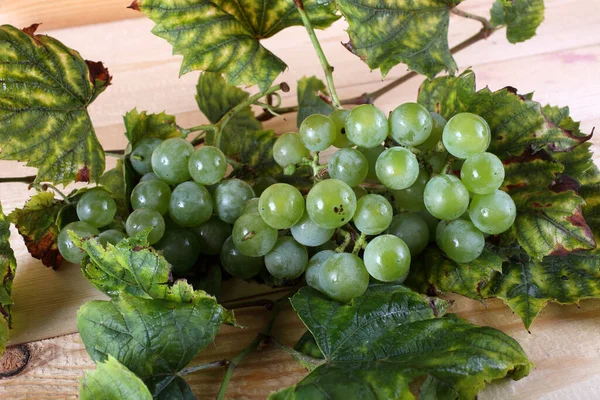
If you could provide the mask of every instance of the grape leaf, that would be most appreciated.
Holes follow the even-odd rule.
[[[129,211],[130,198],[132,190],[135,185],[134,178],[134,172],[128,160],[119,159],[116,164],[115,168],[105,172],[99,179],[99,183],[110,192],[117,205],[117,214],[123,222],[126,221]]]
[[[491,9],[491,24],[496,27],[506,26],[506,32],[507,38],[510,43],[516,43],[525,41],[535,36],[538,27],[544,19],[544,0],[513,0],[509,2],[501,0],[496,0]]]
[[[22,31],[8,25],[0,26],[0,74],[2,78],[0,88],[0,140],[1,146],[0,159],[25,161],[27,165],[38,169],[36,182],[49,181],[55,183],[67,184],[73,181],[97,181],[104,170],[105,162],[104,153],[95,133],[87,108],[93,101],[110,83],[111,78],[106,68],[99,62],[84,61],[78,53],[49,36],[35,34],[37,24]]]
[[[130,7],[143,12],[156,23],[153,33],[172,44],[174,54],[183,54],[183,62],[179,74],[184,74],[193,70],[198,70],[225,73],[228,83],[235,86],[258,84],[261,90],[265,91],[286,67],[285,63],[261,44],[260,40],[270,37],[288,26],[303,25],[293,0],[272,0],[256,1],[246,0],[235,2],[220,0],[209,1],[205,0],[135,0]],[[338,19],[334,0],[305,0],[304,6],[313,26],[317,28],[326,28]]]
[[[417,291],[431,295],[452,292],[477,300],[484,300],[480,292],[482,287],[488,283],[496,271],[502,271],[503,258],[493,252],[486,249],[479,258],[469,263],[460,264],[446,258],[442,251],[436,246],[429,246],[424,252],[411,262],[410,274],[405,284]]]
[[[16,272],[16,261],[13,250],[10,246],[10,224],[7,218],[2,211],[2,206],[0,203],[0,276],[1,280],[0,289],[0,356],[4,351],[9,335],[9,330],[11,326],[11,307],[13,303],[11,296],[13,280]]]
[[[103,400],[124,399],[151,400],[152,396],[143,381],[109,354],[106,361],[97,363],[96,370],[91,372],[87,372],[85,376],[81,381],[79,390],[80,400]]]
[[[126,130],[125,135],[132,146],[136,144],[140,140],[144,138],[153,138],[166,139],[174,137],[179,137],[181,133],[178,128],[176,122],[175,117],[167,114],[163,112],[158,114],[149,114],[145,111],[139,112],[134,108],[123,117]]]
[[[379,68],[384,77],[392,67],[400,63],[406,63],[408,68],[431,78],[443,70],[453,74],[456,70],[456,64],[450,52],[448,42],[448,32],[450,9],[460,3],[462,0],[421,0],[417,2],[404,0],[398,1],[387,0],[372,2],[361,0],[337,0],[338,7],[349,24],[348,32],[350,40],[345,46],[353,53],[360,57],[372,69]]]
[[[364,295],[345,305],[329,300],[313,289],[303,288],[291,299],[292,305],[313,335],[327,362],[317,368],[298,384],[271,396],[271,399],[300,399],[323,398],[338,399],[413,398],[407,386],[417,377],[429,375],[451,388],[462,398],[474,398],[487,382],[512,374],[516,380],[528,375],[531,364],[517,342],[494,328],[475,326],[451,314],[444,316],[449,303],[417,294],[399,285],[372,285]]]
[[[318,95],[319,92],[327,95],[326,85],[321,80],[314,76],[310,77],[304,77],[299,80],[298,83],[297,93],[298,103],[297,126],[300,127],[301,123],[309,116],[315,114],[320,114],[329,115],[334,109],[334,107],[322,100]]]

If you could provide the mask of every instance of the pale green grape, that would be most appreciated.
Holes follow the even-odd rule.
[[[126,234],[123,232],[116,229],[110,229],[100,233],[98,236],[98,240],[102,245],[106,247],[108,243],[115,245],[125,238],[126,238]]]
[[[272,249],[276,242],[278,237],[278,233],[277,229],[273,228],[266,224],[258,213],[242,214],[235,222],[233,227],[232,236],[235,246],[241,253],[250,257],[260,257],[265,255]]]
[[[415,155],[408,149],[400,147],[393,147],[384,151],[377,160],[376,165],[376,172],[378,180],[387,187],[394,190],[406,189],[415,183],[419,174],[419,164]]]
[[[441,232],[441,247],[448,257],[453,260],[460,263],[465,263],[470,262],[478,258],[481,254],[485,244],[485,240],[482,232],[475,227],[471,222],[459,219],[449,223]]]
[[[247,200],[244,205],[241,213],[242,215],[248,213],[259,212],[259,198],[252,198],[248,200]]]
[[[177,184],[189,180],[190,176],[188,165],[190,157],[194,151],[194,147],[186,140],[179,138],[170,138],[158,145],[154,151],[151,159],[153,172],[162,180],[169,184]]]
[[[190,228],[190,231],[194,233],[198,242],[200,254],[215,255],[219,253],[226,239],[231,235],[232,228],[228,223],[221,221],[217,216],[212,216],[209,220],[199,226]]]
[[[504,232],[510,228],[514,222],[516,217],[516,206],[510,195],[500,190],[494,192],[486,195],[474,195],[469,210],[469,216],[477,228],[486,233],[494,235]]]
[[[220,254],[221,263],[224,269],[231,275],[240,279],[248,279],[253,277],[261,271],[264,265],[263,257],[249,257],[240,252],[235,246],[232,237],[229,237],[223,244]]]
[[[364,196],[368,194],[368,193],[364,187],[360,186],[354,186],[356,187],[352,187],[352,189],[354,192],[356,196],[357,200]]]
[[[427,246],[429,242],[429,228],[427,224],[419,214],[412,212],[408,213],[404,213],[395,215],[386,233],[388,233],[396,236],[404,241],[410,250],[410,254],[413,256],[420,254]]]
[[[151,172],[146,174],[145,174],[141,177],[139,183],[152,180],[160,180],[160,179],[155,173]]]
[[[295,240],[304,245],[314,247],[319,246],[330,240],[336,230],[333,228],[322,228],[311,220],[306,210],[305,210],[302,217],[296,224],[291,227],[291,233]]]
[[[380,281],[387,282],[398,280],[407,274],[410,267],[411,259],[411,253],[406,243],[398,237],[390,234],[386,234],[377,237],[370,241],[366,247],[364,253],[364,264],[369,274],[376,279]]]
[[[449,155],[446,151],[442,152],[435,153],[429,157],[426,161],[431,167],[432,172],[440,174],[445,168]]]
[[[289,236],[279,237],[270,252],[266,254],[264,259],[265,265],[269,273],[274,277],[278,279],[292,280],[299,277],[306,269],[308,262],[308,253],[306,248]]]
[[[196,262],[200,253],[199,244],[195,235],[191,231],[177,227],[172,227],[165,230],[164,234],[160,241],[153,245],[156,250],[160,251],[165,259],[172,267],[172,271],[177,274],[181,274],[190,270]]]
[[[101,189],[92,189],[83,194],[77,204],[76,210],[78,219],[95,227],[102,227],[107,225],[112,222],[116,214],[117,208],[116,203],[109,193]]]
[[[435,236],[436,228],[439,222],[439,220],[433,216],[426,210],[418,212],[418,214],[426,223],[428,227],[429,231],[429,241],[431,242],[435,240]]]
[[[469,202],[469,192],[461,181],[456,177],[452,175],[439,175],[434,177],[427,183],[424,193],[424,202],[426,207],[430,214],[439,219],[448,220],[459,218],[467,209]]]
[[[367,175],[367,179],[373,180],[377,180],[376,165],[377,160],[383,151],[385,151],[385,146],[377,146],[372,148],[361,148],[363,147],[356,148],[366,157],[369,167]]]
[[[310,190],[306,200],[306,206],[310,219],[323,228],[330,229],[340,227],[351,221],[356,209],[356,196],[351,188],[345,183],[341,181],[333,179],[328,179],[318,183]]]
[[[414,211],[423,211],[425,208],[423,197],[426,184],[429,180],[429,175],[425,169],[420,169],[417,179],[410,187],[402,190],[393,191],[394,199],[396,206],[399,210]]]
[[[301,162],[303,158],[310,157],[310,152],[303,144],[299,134],[295,133],[285,133],[278,137],[273,146],[273,156],[276,163],[282,167],[292,164],[297,164]]]
[[[351,110],[346,120],[346,126],[345,124],[347,138],[353,143],[361,147],[370,148],[376,147],[382,144],[388,136],[388,122],[384,113],[375,106],[370,104],[358,106]]]
[[[322,288],[322,292],[334,300],[340,302],[344,303],[348,302],[354,298],[364,294],[369,284],[369,275],[362,260],[358,257],[349,253],[337,253],[326,260],[320,272],[320,276],[318,280]]]
[[[211,146],[204,146],[195,150],[190,156],[188,164],[188,168],[192,179],[201,184],[206,185],[211,185],[217,183],[223,179],[227,170],[227,161],[223,152],[218,148]]]
[[[168,210],[171,197],[171,190],[168,184],[160,180],[150,180],[142,182],[135,186],[131,194],[131,205],[134,210],[142,208],[146,208],[154,210],[164,215]]]
[[[433,125],[432,117],[427,109],[418,103],[410,102],[399,105],[393,110],[389,118],[390,132],[391,137],[399,144],[405,146],[415,146],[424,143],[431,134]]]
[[[493,192],[501,186],[504,180],[505,174],[504,168],[501,160],[495,154],[484,152],[472,156],[466,159],[461,169],[461,180],[469,191],[476,194],[488,194]]]
[[[439,221],[436,227],[435,234],[435,241],[438,247],[439,248],[443,250],[442,237],[442,235],[444,230],[451,221],[448,221],[442,220],[440,221]]]
[[[432,128],[431,133],[427,139],[420,145],[416,146],[418,150],[426,151],[433,150],[438,144],[442,140],[442,136],[443,130],[447,122],[442,116],[434,112],[430,113],[432,120],[433,124]]]
[[[310,259],[307,266],[305,274],[305,278],[307,285],[319,291],[323,291],[319,280],[322,273],[322,269],[325,262],[331,257],[337,254],[334,250],[322,250],[317,253],[312,257]]]
[[[305,208],[304,199],[301,193],[294,186],[283,183],[279,183],[273,185],[264,191],[260,197],[259,204],[259,212],[264,221],[273,228],[278,229],[287,229],[299,221],[303,214]]]
[[[149,243],[153,244],[159,241],[163,236],[165,229],[165,222],[161,214],[156,211],[142,208],[134,211],[130,214],[126,222],[126,231],[129,237],[134,236],[139,232],[149,228],[152,228],[149,233],[147,238]]]
[[[463,159],[482,152],[486,151],[491,141],[491,131],[489,126],[485,120],[476,114],[468,113],[459,113],[450,119],[444,127],[442,138],[446,150],[455,157]]]
[[[240,216],[245,203],[249,199],[255,197],[252,187],[242,180],[236,179],[227,179],[218,184],[214,191],[214,209],[215,213],[221,220],[230,224],[233,224],[239,216]]]
[[[357,229],[362,233],[369,235],[376,235],[382,232],[388,228],[393,218],[393,210],[391,205],[383,196],[376,194],[369,194],[360,198],[357,202],[356,210],[354,214],[353,221]]]
[[[157,138],[144,138],[135,144],[129,157],[132,167],[138,174],[143,175],[152,172],[152,167],[151,160],[153,152],[158,145],[163,141]]]
[[[169,215],[174,222],[183,227],[190,227],[197,226],[207,221],[213,213],[213,201],[212,197],[206,188],[197,182],[189,181],[179,184],[173,191],[170,199],[169,208]]]
[[[356,186],[363,182],[367,176],[369,167],[368,162],[364,155],[358,150],[350,148],[345,148],[337,151],[333,154],[328,163],[328,172],[331,178],[340,180],[352,187]]]
[[[349,110],[334,110],[330,116],[330,117],[334,124],[336,131],[336,137],[332,145],[338,148],[347,148],[355,146],[348,138],[346,134],[345,123],[348,116],[350,112]]]
[[[57,240],[58,249],[62,257],[66,260],[72,263],[79,264],[84,258],[86,254],[84,251],[74,245],[68,235],[68,231],[71,231],[80,237],[84,238],[88,238],[99,234],[99,230],[86,222],[77,221],[68,224],[60,231]]]
[[[307,117],[302,123],[299,129],[299,134],[303,144],[308,149],[312,151],[323,151],[332,145],[336,137],[336,129],[332,120],[327,116],[320,114],[314,114]]]

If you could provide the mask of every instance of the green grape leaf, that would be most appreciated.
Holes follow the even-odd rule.
[[[437,246],[432,245],[411,262],[411,271],[405,284],[419,292],[434,295],[451,292],[460,294],[470,298],[482,301],[481,288],[485,286],[496,272],[501,271],[503,259],[496,253],[486,249],[479,258],[469,263],[457,263],[447,258]]]
[[[197,398],[192,391],[189,385],[183,377],[176,375],[168,375],[167,377],[159,376],[152,378],[146,380],[146,385],[154,395],[154,399],[159,400],[196,400]]]
[[[300,127],[301,123],[309,116],[315,114],[320,114],[329,115],[334,109],[334,107],[327,103],[318,96],[318,92],[328,95],[326,86],[321,80],[314,76],[310,77],[303,77],[298,82],[297,95],[298,103],[297,126]]]
[[[142,380],[129,370],[117,360],[108,354],[106,361],[97,363],[96,370],[86,373],[85,377],[81,380],[79,391],[79,396],[81,400],[106,400],[123,399],[152,400],[152,395]]]
[[[153,138],[166,139],[180,136],[181,134],[176,123],[175,117],[167,114],[163,112],[158,114],[149,114],[145,111],[139,112],[134,108],[123,117],[126,130],[125,135],[132,146],[136,144],[140,140],[144,138]]]
[[[36,182],[49,182],[65,184],[75,181],[97,181],[104,170],[105,164],[104,153],[95,133],[87,108],[100,93],[110,84],[111,76],[101,63],[86,61],[76,52],[50,36],[35,34],[37,24],[22,31],[8,25],[0,26],[0,74],[2,81],[0,88],[0,140],[1,146],[0,159],[24,161],[27,165],[38,169]]]
[[[128,160],[119,159],[114,169],[106,171],[100,178],[99,183],[110,192],[117,205],[117,216],[124,222],[129,214],[130,197],[134,186],[135,186],[134,178],[135,174]]]
[[[193,70],[199,70],[224,73],[229,84],[236,86],[258,84],[261,90],[265,91],[286,67],[285,63],[261,44],[260,40],[270,37],[288,26],[303,25],[293,0],[240,1],[236,2],[221,0],[135,0],[129,7],[141,11],[156,23],[153,33],[169,42],[173,47],[174,54],[181,54],[184,58],[179,74],[184,74]],[[338,19],[334,0],[306,0],[303,5],[314,27],[326,28]]]
[[[396,1],[370,2],[362,0],[337,0],[338,7],[349,24],[348,32],[350,40],[345,46],[353,53],[360,57],[372,69],[379,68],[384,77],[392,67],[400,63],[406,63],[408,68],[431,78],[446,69],[451,75],[458,69],[449,49],[448,40],[448,32],[450,9],[459,4],[461,0],[448,0]]]
[[[579,191],[585,202],[585,203],[582,207],[583,216],[595,235],[597,243],[600,241],[600,172],[597,167],[594,165],[583,174],[578,177],[581,184]]]
[[[271,399],[300,399],[323,398],[351,400],[358,399],[395,398],[412,399],[408,385],[420,376],[432,376],[464,398],[474,398],[487,382],[512,374],[513,378],[520,379],[528,374],[531,364],[517,342],[494,328],[476,326],[453,315],[444,315],[448,305],[445,301],[420,295],[400,285],[372,285],[365,294],[344,305],[328,299],[313,289],[303,288],[291,299],[292,305],[313,335],[327,362],[317,368],[298,384],[271,396]]]
[[[543,0],[513,0],[509,2],[501,0],[496,0],[491,9],[491,24],[496,27],[506,26],[506,32],[507,38],[510,43],[516,43],[525,41],[535,36],[538,27],[544,19],[544,11],[545,9]]]
[[[0,203],[0,276],[1,280],[0,289],[0,356],[4,352],[6,343],[8,342],[9,330],[11,327],[11,309],[13,302],[11,298],[12,286],[13,281],[16,271],[16,261],[13,250],[10,246],[10,225],[9,221],[2,211],[2,206]]]

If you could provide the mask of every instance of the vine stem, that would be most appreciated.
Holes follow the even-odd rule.
[[[35,180],[36,176],[26,176],[22,177],[12,177],[0,178],[0,183],[19,183],[32,184]]]
[[[344,252],[350,243],[352,238],[352,235],[348,232],[342,229],[340,229],[338,233],[344,238],[342,243],[334,250],[339,253]]]
[[[229,364],[229,360],[224,359],[197,365],[185,368],[179,372],[179,376],[183,376],[197,371],[209,369],[213,369],[225,366]]]
[[[489,30],[493,30],[495,28],[491,24],[489,20],[484,17],[464,11],[455,7],[450,9],[450,12],[456,15],[460,16],[464,18],[471,19],[475,20],[481,23],[485,29]]]
[[[352,254],[357,255],[361,249],[363,249],[366,245],[367,243],[365,234],[361,233],[360,237],[356,240],[352,251]]]
[[[341,109],[343,108],[336,91],[333,79],[333,72],[334,68],[330,65],[326,57],[305,10],[304,5],[302,0],[294,0],[294,2],[309,36],[315,50],[317,54],[324,71],[328,88],[332,103],[336,108]]]

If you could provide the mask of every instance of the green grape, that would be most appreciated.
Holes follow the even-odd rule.
[[[100,233],[98,236],[98,240],[102,245],[106,247],[108,243],[115,245],[125,238],[126,238],[126,234],[123,232],[116,229],[110,229]]]
[[[235,246],[241,253],[250,257],[260,257],[266,255],[274,246],[278,237],[278,233],[277,229],[273,228],[266,224],[258,213],[241,215],[235,222],[233,227],[232,236]]]
[[[387,282],[398,280],[407,274],[410,267],[411,259],[411,253],[406,243],[400,238],[390,234],[385,234],[377,237],[370,241],[366,247],[364,253],[364,264],[369,274],[376,279],[380,281]]]
[[[157,138],[144,138],[135,144],[129,157],[131,165],[136,172],[141,175],[144,175],[152,172],[152,165],[151,160],[153,152],[158,145],[162,143],[162,140]]]
[[[162,180],[169,184],[173,185],[190,180],[190,174],[188,166],[190,157],[194,151],[192,144],[181,138],[171,138],[164,141],[157,146],[152,155],[152,168],[154,173]]]
[[[149,233],[147,239],[150,245],[159,241],[163,236],[165,229],[165,222],[161,214],[153,210],[143,208],[134,211],[130,214],[126,222],[126,231],[129,237],[134,236],[139,232],[149,228],[152,228]]]
[[[409,211],[423,211],[425,208],[423,197],[426,184],[429,180],[429,174],[424,169],[420,169],[416,181],[409,187],[403,190],[393,191],[394,199],[397,209]]]
[[[336,129],[332,120],[327,116],[320,114],[314,114],[307,117],[300,126],[299,133],[302,142],[306,148],[312,151],[323,151],[332,145],[336,137]]]
[[[501,160],[495,154],[484,152],[472,156],[466,159],[461,169],[461,180],[469,191],[476,194],[488,194],[493,192],[501,186],[504,180],[505,174],[504,168]]]
[[[414,212],[395,215],[387,231],[387,233],[394,235],[403,240],[410,250],[410,253],[413,257],[419,254],[427,247],[430,238],[429,233],[429,228],[427,224],[420,215]]]
[[[318,183],[314,186],[310,190],[306,200],[306,206],[310,219],[322,228],[330,229],[340,227],[351,221],[356,209],[356,196],[350,187],[345,183],[341,181],[333,179],[328,179]]]
[[[433,123],[431,133],[425,141],[421,144],[415,147],[422,151],[429,151],[434,149],[442,139],[443,130],[446,124],[446,119],[437,113],[433,112],[430,113]]]
[[[437,226],[439,222],[439,220],[433,216],[426,210],[416,213],[424,220],[428,227],[429,231],[429,241],[431,242],[435,240],[435,235]]]
[[[378,158],[376,164],[376,172],[378,180],[387,187],[394,190],[406,189],[415,183],[419,174],[419,164],[415,155],[408,149],[400,147],[393,147],[384,151]]]
[[[299,221],[303,214],[305,208],[304,199],[301,193],[294,186],[283,183],[279,183],[273,185],[264,191],[260,197],[259,204],[259,212],[266,224],[276,229],[287,229]]]
[[[102,227],[111,223],[116,215],[117,208],[116,203],[109,193],[101,189],[93,189],[86,192],[80,199],[77,204],[76,210],[78,219],[95,227]]]
[[[352,187],[352,189],[354,192],[356,196],[357,200],[364,196],[368,194],[368,193],[364,187],[360,186],[354,186],[356,187]]]
[[[306,210],[305,210],[302,217],[296,224],[291,227],[291,232],[294,239],[303,245],[312,247],[319,246],[330,240],[335,231],[334,227],[329,229],[321,227],[312,221]]]
[[[182,183],[175,187],[172,193],[169,205],[169,215],[175,223],[183,227],[190,227],[197,226],[207,221],[213,213],[213,201],[212,197],[206,188],[197,182],[189,181]]]
[[[181,274],[190,270],[195,264],[200,254],[199,244],[195,235],[189,230],[177,227],[173,227],[165,230],[164,234],[160,241],[153,245],[156,250],[160,251],[165,259],[172,267],[172,271],[177,274]]]
[[[428,138],[432,131],[433,123],[431,115],[427,109],[418,103],[409,102],[400,105],[393,110],[389,118],[390,132],[392,138],[401,145],[406,146],[415,146],[424,143]]]
[[[216,214],[221,220],[230,224],[233,224],[241,214],[245,202],[249,199],[255,197],[252,187],[242,180],[236,179],[227,179],[218,184],[214,191],[214,210]]]
[[[351,110],[346,120],[346,134],[348,139],[355,144],[361,147],[370,148],[376,147],[382,144],[388,136],[388,122],[384,113],[373,105],[368,104],[358,106]]]
[[[99,230],[86,222],[77,221],[67,224],[59,233],[57,239],[58,250],[64,259],[72,263],[79,264],[84,258],[86,254],[84,251],[74,245],[68,235],[68,231],[72,231],[80,237],[84,238],[88,238],[99,234]]]
[[[227,223],[222,221],[214,215],[209,220],[199,226],[190,228],[190,231],[194,233],[198,242],[200,254],[215,255],[219,253],[225,241],[232,233],[232,227]]]
[[[336,137],[332,145],[338,148],[347,148],[355,146],[348,138],[346,134],[345,123],[348,116],[350,112],[349,110],[342,110],[338,109],[338,110],[333,111],[330,117],[334,124],[336,132]]]
[[[430,214],[439,219],[448,220],[459,218],[464,213],[468,206],[469,202],[469,192],[461,181],[455,175],[439,175],[434,177],[427,183],[424,193],[424,202],[426,207]]]
[[[273,156],[276,163],[282,167],[292,164],[293,165],[300,163],[303,158],[310,157],[310,152],[303,144],[299,134],[295,133],[285,133],[278,137],[273,146]]]
[[[240,252],[235,246],[232,237],[229,237],[223,244],[220,254],[221,263],[226,272],[235,277],[241,279],[248,279],[253,277],[261,271],[264,265],[263,257],[249,257]]]
[[[435,241],[438,247],[439,248],[443,250],[442,238],[442,234],[444,230],[451,221],[447,221],[443,220],[439,221],[436,227],[435,234]]]
[[[361,148],[363,147],[356,148],[366,157],[369,167],[367,175],[367,179],[373,180],[377,180],[376,165],[377,160],[380,155],[385,151],[385,146],[377,146],[372,148]]]
[[[151,180],[142,182],[135,186],[131,194],[131,205],[134,210],[142,208],[146,208],[154,210],[164,215],[168,210],[171,197],[171,190],[168,184],[160,180]]]
[[[223,179],[227,170],[227,161],[225,155],[219,148],[211,146],[204,146],[195,150],[191,155],[188,162],[188,168],[192,179],[197,182],[204,185],[211,185],[217,183]]]
[[[328,172],[331,178],[340,180],[352,187],[356,186],[363,182],[367,176],[369,167],[368,162],[364,155],[358,150],[350,148],[345,148],[337,151],[333,154],[328,163]]]
[[[468,113],[459,113],[450,119],[444,127],[442,138],[446,150],[455,157],[463,159],[482,152],[486,151],[491,141],[491,131],[489,126],[485,120],[476,114]]]
[[[241,215],[249,213],[259,212],[259,205],[260,201],[259,198],[254,198],[248,199],[245,203],[242,209]]]
[[[478,258],[481,254],[485,244],[485,240],[482,232],[475,227],[471,222],[459,219],[449,223],[441,232],[441,247],[448,257],[453,260],[460,263],[465,263],[470,262]]]
[[[146,174],[145,174],[141,177],[139,183],[152,180],[160,180],[160,179],[155,173],[151,172]]]
[[[356,227],[360,232],[369,235],[376,235],[382,232],[388,228],[393,218],[393,210],[391,205],[383,196],[376,194],[369,194],[357,200],[357,205],[353,220]]]
[[[322,269],[325,262],[331,257],[337,254],[334,250],[322,250],[311,257],[308,263],[305,274],[305,278],[307,285],[317,290],[322,291],[322,288],[319,280],[322,273]]]
[[[319,281],[323,293],[336,301],[344,303],[348,302],[354,298],[364,294],[369,284],[369,275],[362,260],[355,255],[348,253],[337,253],[326,260],[320,272]]]
[[[269,273],[274,277],[278,279],[292,280],[302,275],[306,268],[308,263],[308,256],[307,249],[302,245],[289,236],[277,238],[277,242],[270,252],[265,255],[264,260],[265,265]]]
[[[510,195],[500,190],[494,192],[486,195],[474,195],[469,210],[469,215],[471,220],[477,228],[486,233],[493,235],[502,233],[509,229],[514,223],[516,216],[516,206]]]
[[[260,196],[266,189],[274,184],[278,183],[278,182],[275,178],[271,177],[259,177],[254,183],[252,186],[256,196]]]
[[[432,173],[441,173],[445,169],[447,161],[449,156],[447,152],[439,152],[432,155],[428,158],[426,158],[427,163],[431,166]]]
[[[316,251],[319,252],[326,250],[336,250],[338,247],[337,243],[335,241],[331,240],[329,241],[328,241],[322,245],[316,247]]]

